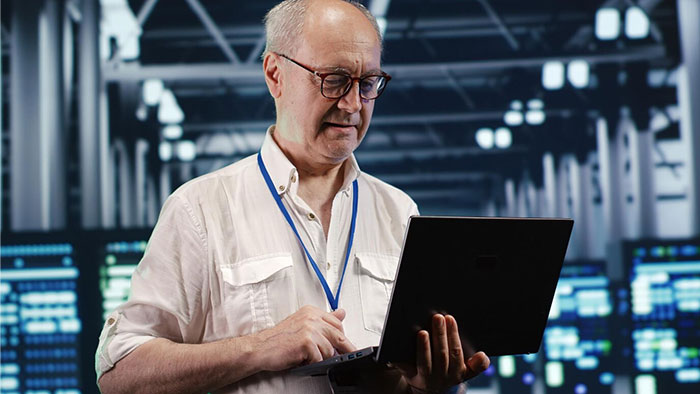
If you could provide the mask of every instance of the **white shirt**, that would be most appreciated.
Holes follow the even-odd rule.
[[[331,311],[322,287],[293,232],[281,213],[263,179],[257,163],[256,154],[224,168],[189,181],[174,192],[165,203],[142,260],[132,276],[130,300],[110,314],[101,334],[96,357],[97,378],[138,346],[158,336],[180,343],[203,343],[252,334],[274,326],[306,304]],[[305,244],[335,295],[345,257],[352,213],[352,181],[358,179],[358,214],[354,242],[339,298],[339,306],[348,312],[343,324],[347,337],[359,348],[378,345],[391,291],[408,216],[418,214],[416,204],[403,192],[361,171],[352,155],[345,164],[344,184],[334,198],[327,241],[319,218],[298,195],[298,172],[272,139],[272,126],[268,131],[261,150],[267,169]],[[217,392],[226,393],[329,393],[329,387],[325,378],[295,377],[284,372],[256,374]]]

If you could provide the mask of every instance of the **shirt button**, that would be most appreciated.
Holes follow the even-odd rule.
[[[291,182],[294,183],[295,183],[297,179],[295,174],[294,173],[291,177]]]
[[[285,186],[284,185],[280,185],[278,188],[282,193],[285,189]]]
[[[329,271],[331,267],[331,263],[329,262],[327,262],[327,268]]]
[[[312,221],[315,220],[316,216],[315,217],[314,213],[310,212],[309,214],[308,212],[307,218],[308,216],[308,220]]]
[[[107,322],[108,325],[113,325],[115,323],[115,319],[113,318],[109,318]]]

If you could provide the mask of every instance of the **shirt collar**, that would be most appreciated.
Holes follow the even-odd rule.
[[[360,169],[355,157],[353,153],[346,161],[346,165],[344,167],[344,180],[343,185],[340,190],[347,194],[349,193],[351,188],[352,182],[358,178],[360,174]]]
[[[281,195],[288,191],[296,194],[298,186],[298,172],[296,168],[284,154],[272,136],[275,126],[271,125],[267,130],[261,149],[261,153],[267,170],[277,191]],[[343,185],[340,190],[347,194],[349,193],[352,182],[360,176],[360,169],[353,153],[345,162],[344,171],[344,178]]]

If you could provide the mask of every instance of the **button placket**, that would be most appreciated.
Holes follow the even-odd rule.
[[[326,251],[326,257],[327,279],[333,290],[336,291],[344,262],[346,250],[345,244],[348,240],[350,226],[351,206],[346,194],[341,191],[334,197],[331,220]]]

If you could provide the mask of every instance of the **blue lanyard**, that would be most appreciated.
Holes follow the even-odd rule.
[[[283,215],[295,234],[303,249],[323,288],[332,310],[335,311],[338,307],[339,297],[353,242],[355,230],[358,207],[358,184],[357,180],[353,180],[353,196],[352,215],[350,231],[345,260],[341,277],[338,286],[335,297],[330,289],[326,280],[303,242],[297,229],[291,217],[277,192],[263,161],[261,152],[258,153],[258,164],[262,175],[274,199]]]

